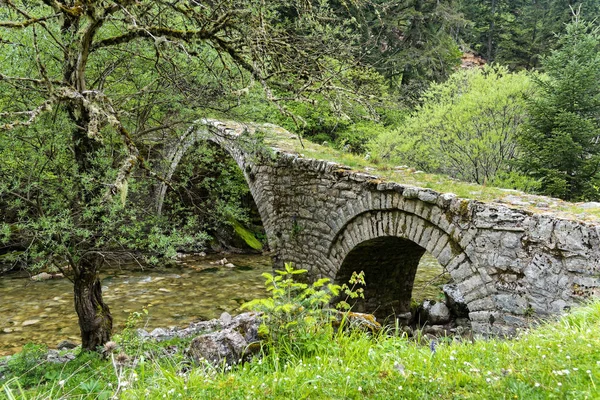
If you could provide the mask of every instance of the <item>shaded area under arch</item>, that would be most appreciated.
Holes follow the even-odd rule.
[[[420,260],[426,250],[412,241],[398,237],[386,236],[365,241],[356,246],[348,253],[341,266],[335,280],[340,283],[348,282],[353,271],[359,272],[364,270],[366,283],[364,298],[356,303],[354,307],[354,311],[374,313],[379,319],[401,315],[410,311],[410,306],[414,281]]]

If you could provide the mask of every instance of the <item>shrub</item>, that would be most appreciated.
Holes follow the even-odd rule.
[[[432,85],[423,97],[423,104],[399,129],[383,134],[374,141],[370,147],[375,156],[398,163],[411,165],[429,172],[443,173],[457,178],[482,184],[492,180],[499,172],[510,170],[509,162],[517,156],[517,147],[516,136],[521,130],[526,117],[524,95],[531,87],[529,77],[523,73],[509,73],[506,68],[487,66],[481,69],[461,70],[452,75],[445,83]]]

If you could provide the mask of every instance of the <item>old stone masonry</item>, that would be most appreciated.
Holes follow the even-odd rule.
[[[409,310],[414,278],[421,255],[427,250],[447,269],[465,298],[474,333],[509,335],[518,327],[526,326],[534,320],[557,314],[589,297],[600,295],[600,225],[564,219],[511,208],[500,204],[463,199],[451,194],[379,180],[374,176],[354,171],[336,163],[306,158],[282,151],[260,151],[253,143],[255,127],[229,122],[205,120],[198,132],[199,137],[218,143],[235,159],[245,176],[262,218],[269,245],[275,252],[275,263],[293,262],[297,268],[309,269],[311,278],[328,277],[344,283],[354,270],[365,270],[367,284],[362,311],[375,311],[379,317],[404,314]]]

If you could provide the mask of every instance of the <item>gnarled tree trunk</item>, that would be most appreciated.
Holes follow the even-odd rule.
[[[81,332],[82,348],[87,350],[94,351],[100,346],[102,346],[111,339],[113,319],[108,306],[104,302],[102,298],[102,289],[100,279],[98,273],[99,260],[97,256],[88,255],[80,260],[78,270],[74,276],[74,294],[75,308],[78,315],[78,320]]]

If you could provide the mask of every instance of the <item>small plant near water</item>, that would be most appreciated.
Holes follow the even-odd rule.
[[[276,270],[275,275],[268,273],[262,273],[266,280],[265,284],[267,291],[271,292],[271,297],[262,299],[256,299],[244,304],[241,308],[263,312],[263,322],[259,329],[259,333],[264,339],[267,345],[274,348],[284,356],[302,356],[316,352],[320,346],[327,346],[333,333],[332,322],[338,318],[338,312],[330,306],[332,301],[343,293],[347,297],[338,303],[337,307],[342,310],[347,311],[351,308],[347,300],[363,297],[363,289],[355,287],[364,283],[364,273],[353,273],[350,283],[353,286],[333,284],[329,278],[321,278],[311,284],[297,281],[296,278],[308,272],[304,269],[295,269],[291,263],[286,263],[283,270]]]

